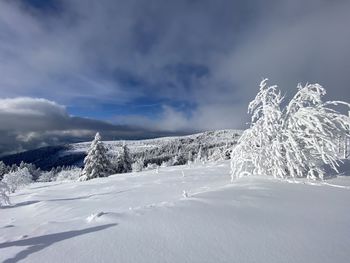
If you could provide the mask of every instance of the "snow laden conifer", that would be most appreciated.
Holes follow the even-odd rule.
[[[281,105],[283,98],[276,86],[267,86],[267,78],[261,82],[259,91],[255,98],[248,106],[248,111],[252,116],[251,127],[245,131],[240,138],[237,145],[233,148],[231,156],[231,176],[232,180],[243,175],[270,175],[281,178],[292,177],[306,177],[312,179],[324,179],[323,165],[328,165],[337,172],[338,160],[336,139],[339,134],[346,134],[350,121],[349,117],[335,110],[332,106],[341,105],[350,106],[347,102],[331,101],[323,102],[322,98],[326,93],[325,89],[317,84],[298,85],[298,91],[283,109]]]
[[[193,163],[193,154],[191,150],[188,152],[187,164],[189,165]]]
[[[5,174],[9,172],[9,167],[7,167],[3,161],[0,161],[0,180],[2,179]]]
[[[135,172],[139,172],[143,170],[144,166],[144,160],[145,159],[141,158],[137,160],[133,163],[132,164],[132,171]]]
[[[203,161],[203,149],[201,144],[198,150],[198,152],[196,156],[195,163],[199,163]]]
[[[127,173],[132,171],[132,163],[133,163],[130,155],[130,151],[125,142],[122,147],[122,149],[118,156],[117,161],[117,165],[116,172],[119,173]]]
[[[99,177],[105,177],[111,175],[111,164],[107,154],[107,149],[101,140],[101,137],[99,133],[96,133],[94,140],[92,142],[87,155],[84,160],[84,168],[79,179],[80,181],[84,181]]]
[[[10,200],[9,198],[10,190],[8,186],[5,182],[0,181],[0,207],[10,205]]]

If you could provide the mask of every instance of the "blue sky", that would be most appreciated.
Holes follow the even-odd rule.
[[[298,0],[272,1],[258,0],[249,1],[221,0],[98,0],[2,0],[0,4],[0,102],[3,106],[0,112],[0,120],[4,124],[0,130],[3,139],[0,143],[0,152],[15,145],[13,151],[73,140],[89,140],[98,129],[106,138],[123,137],[144,137],[164,134],[228,128],[245,128],[249,117],[246,113],[247,105],[257,92],[259,82],[265,77],[269,78],[271,84],[278,84],[288,97],[293,94],[297,83],[318,82],[326,88],[330,99],[340,99],[349,101],[350,92],[347,86],[350,81],[350,32],[348,28],[350,21],[350,2],[345,0]],[[6,123],[12,118],[23,118],[21,129],[13,122]],[[41,115],[40,129],[32,126],[33,120],[37,121],[37,114]],[[28,109],[29,105],[34,109],[45,109],[48,113]],[[64,116],[60,120],[62,125],[56,126],[58,116]],[[126,126],[131,133],[121,132]]]

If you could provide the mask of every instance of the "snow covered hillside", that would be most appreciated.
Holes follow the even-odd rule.
[[[105,141],[103,142],[108,149],[108,152],[112,155],[117,155],[121,150],[123,143],[127,145],[135,159],[139,159],[141,158],[145,159],[146,164],[149,162],[156,162],[160,165],[162,160],[166,160],[180,154],[187,156],[191,150],[193,154],[197,154],[200,147],[204,147],[208,154],[212,155],[214,151],[220,148],[231,149],[237,142],[242,132],[241,130],[219,130],[215,131],[210,131],[184,136],[165,137],[145,140],[133,140]],[[92,142],[84,142],[70,145],[70,150],[62,153],[64,155],[74,153],[86,153],[91,143]]]
[[[302,180],[292,183],[286,180],[281,181],[268,177],[243,177],[230,184],[229,161],[223,162],[169,167],[136,173],[114,175],[107,178],[100,178],[84,182],[36,183],[11,195],[12,207],[0,208],[0,262],[8,262],[188,262],[349,262],[350,230],[350,214],[349,210],[350,190],[350,177],[347,168],[342,176],[322,182],[316,181],[312,183]]]
[[[236,144],[242,132],[241,130],[235,130],[230,129],[226,130],[209,131],[192,135],[182,136],[167,137],[143,140],[126,140],[106,141],[104,142],[111,155],[115,155],[120,151],[124,141],[130,149],[134,159],[145,158],[145,165],[149,162],[160,162],[172,158],[180,152],[185,155],[190,151],[197,153],[200,146],[202,146],[208,151],[213,152],[221,148],[232,148],[231,146]],[[53,167],[62,166],[69,166],[73,165],[82,166],[85,155],[92,141],[59,146],[51,146],[7,156],[1,157],[0,160],[2,160],[8,165],[16,164],[19,165],[21,161],[34,164],[44,170],[49,170]]]

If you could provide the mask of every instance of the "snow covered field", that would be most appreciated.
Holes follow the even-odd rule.
[[[47,183],[36,183],[11,195],[12,207],[0,208],[0,262],[7,262],[182,262],[350,262],[350,176],[341,176],[329,180],[325,183],[300,181],[296,184],[270,178],[244,177],[230,184],[229,167],[229,160],[217,163],[191,166],[178,166],[159,169],[159,174],[154,170],[137,173],[115,175],[108,178],[100,178],[85,182]]]

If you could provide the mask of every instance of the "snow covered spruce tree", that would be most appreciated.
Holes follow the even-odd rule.
[[[10,205],[10,200],[9,198],[10,190],[8,186],[5,182],[0,181],[0,207],[3,206]]]
[[[201,144],[198,150],[198,152],[196,156],[195,163],[199,163],[203,161],[203,149]]]
[[[312,179],[324,179],[323,164],[328,165],[337,172],[338,161],[336,137],[340,134],[345,134],[350,124],[350,118],[335,110],[332,106],[343,105],[350,107],[348,103],[337,101],[322,102],[322,98],[326,93],[325,89],[317,84],[308,84],[304,87],[299,84],[297,93],[283,109],[281,105],[283,98],[276,86],[267,86],[265,78],[260,84],[260,89],[256,97],[248,106],[248,113],[252,114],[251,127],[245,131],[240,138],[237,145],[233,148],[231,155],[231,176],[232,180],[243,175],[270,175],[281,178],[292,177],[306,177]]]
[[[9,172],[9,167],[6,166],[3,161],[0,161],[0,180],[2,179],[5,174]]]
[[[144,159],[142,158],[137,160],[133,163],[132,164],[132,171],[135,172],[139,172],[143,170],[144,166]]]
[[[193,163],[193,154],[191,150],[189,150],[188,155],[187,164],[189,165]]]
[[[125,142],[122,147],[122,149],[117,158],[117,160],[115,166],[115,172],[118,173],[127,173],[132,171],[132,164],[133,162],[130,155],[130,151]]]
[[[101,140],[101,137],[99,133],[96,133],[94,140],[92,142],[87,155],[84,160],[84,168],[78,181],[84,181],[99,177],[105,177],[111,174],[112,170],[110,161],[107,155],[107,149]]]

